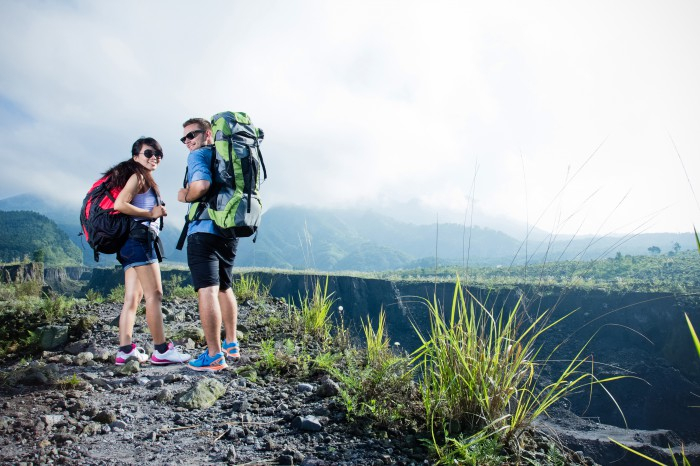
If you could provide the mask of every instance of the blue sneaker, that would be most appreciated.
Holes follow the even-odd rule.
[[[234,342],[229,343],[224,339],[222,342],[222,347],[223,351],[228,357],[235,358],[240,358],[240,349],[238,343],[234,341]]]
[[[189,362],[188,367],[192,370],[213,372],[222,370],[227,368],[224,352],[220,352],[213,356],[209,356],[208,352],[206,349],[197,359]]]

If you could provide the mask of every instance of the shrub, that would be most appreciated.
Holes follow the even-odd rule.
[[[106,299],[109,302],[116,303],[124,301],[125,291],[124,284],[119,284],[111,290]]]
[[[184,281],[184,276],[173,274],[169,279],[163,282],[163,287],[164,297],[170,299],[176,299],[174,298],[185,299],[192,298],[197,296],[193,286],[189,285],[182,286],[182,282]]]

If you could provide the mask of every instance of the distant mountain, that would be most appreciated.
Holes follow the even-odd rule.
[[[79,216],[80,206],[68,206],[50,199],[41,198],[31,194],[22,194],[0,200],[0,211],[31,211],[39,213],[49,218],[62,227],[66,225],[74,225],[79,224]]]
[[[619,253],[625,255],[648,255],[655,246],[660,254],[695,248],[695,240],[693,234],[641,234],[633,236],[593,237],[538,236],[525,242],[493,229],[465,226],[450,223],[419,225],[402,222],[374,212],[357,210],[325,210],[294,207],[274,207],[265,212],[256,242],[249,238],[241,238],[236,261],[236,266],[290,269],[313,269],[323,271],[383,271],[404,268],[431,267],[437,265],[503,265],[559,261],[572,259],[589,260],[614,256]],[[88,265],[112,265],[116,263],[114,255],[101,256],[99,264],[94,263],[91,250],[79,233],[78,206],[57,205],[30,195],[24,195],[0,200],[0,210],[30,209],[41,213],[54,220],[75,244],[83,251],[84,263]],[[174,250],[181,230],[166,221],[166,227],[161,234],[165,246],[168,263],[186,263],[186,252]]]
[[[35,212],[25,211],[14,211],[10,212],[0,211],[0,262],[15,262],[27,259],[42,261],[46,264],[54,266],[79,265],[82,258],[81,251],[71,242],[66,234],[57,226],[55,222],[44,216]]]

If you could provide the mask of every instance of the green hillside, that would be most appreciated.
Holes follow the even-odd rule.
[[[82,261],[82,253],[78,247],[72,243],[65,232],[60,229],[56,223],[43,215],[28,211],[0,211],[0,261],[5,263],[20,261],[27,259],[42,261],[47,265],[52,266],[80,265]]]
[[[241,238],[235,264],[239,267],[265,267],[291,270],[354,271],[372,271],[411,270],[425,268],[433,270],[437,267],[509,267],[571,261],[598,261],[621,254],[635,256],[663,255],[696,249],[693,233],[664,233],[596,236],[596,237],[532,234],[524,241],[490,228],[446,223],[427,225],[419,225],[396,220],[384,214],[360,209],[318,209],[279,205],[265,210],[256,242],[251,238]],[[79,233],[79,206],[58,205],[32,195],[20,195],[0,200],[0,210],[11,211],[31,209],[53,220],[83,254],[85,265],[111,266],[117,263],[114,255],[101,255],[99,263],[94,263],[92,251]],[[168,218],[161,233],[166,257],[164,264],[186,263],[186,250],[176,252],[175,247],[180,231],[177,218]]]

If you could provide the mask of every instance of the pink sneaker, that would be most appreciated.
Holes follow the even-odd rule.
[[[148,356],[144,353],[144,349],[136,346],[136,344],[132,343],[130,352],[126,353],[119,350],[116,357],[115,364],[118,365],[123,365],[130,359],[136,359],[139,363],[143,363],[148,361]]]
[[[176,347],[172,342],[170,342],[165,352],[161,353],[155,349],[151,356],[150,360],[152,364],[158,365],[162,365],[184,363],[190,360],[191,356],[187,354],[180,353],[180,347]]]

